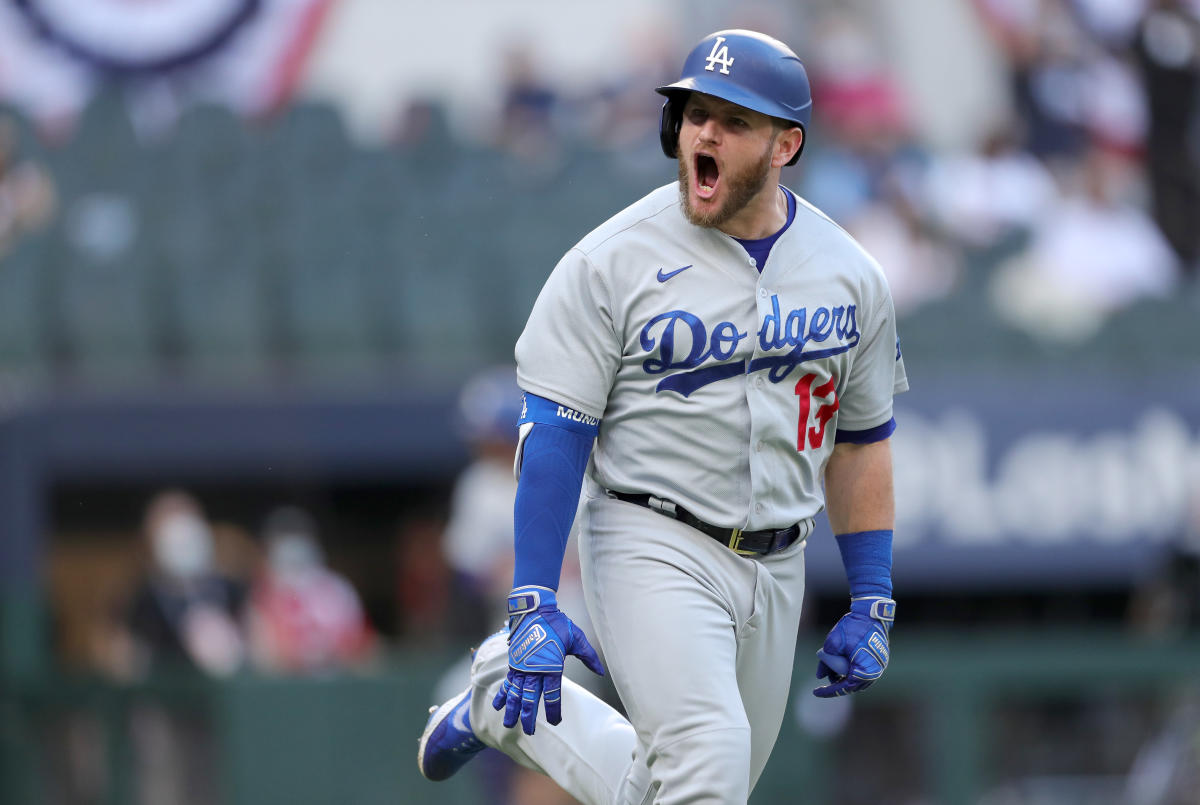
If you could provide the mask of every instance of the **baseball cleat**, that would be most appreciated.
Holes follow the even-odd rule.
[[[430,781],[441,781],[449,778],[485,747],[484,743],[476,737],[470,725],[469,714],[472,690],[468,688],[442,705],[430,708],[430,717],[419,741],[417,761],[422,775]]]

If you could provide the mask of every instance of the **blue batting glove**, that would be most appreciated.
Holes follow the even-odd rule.
[[[554,591],[544,587],[524,586],[513,589],[508,598],[509,630],[509,670],[506,680],[492,702],[495,710],[505,709],[503,724],[508,728],[515,726],[519,715],[523,731],[529,735],[533,735],[540,700],[544,701],[547,722],[554,726],[561,722],[561,679],[566,655],[575,655],[595,674],[604,675],[603,666],[582,630],[558,609]]]
[[[821,649],[817,652],[818,663],[816,676],[820,679],[828,679],[830,683],[813,690],[814,695],[824,698],[846,695],[867,688],[884,673],[889,659],[889,631],[894,621],[895,601],[878,595],[852,599],[850,611],[840,619],[827,636]]]

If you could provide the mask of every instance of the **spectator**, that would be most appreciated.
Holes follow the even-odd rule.
[[[632,21],[625,36],[626,51],[616,75],[603,75],[600,83],[586,99],[584,115],[587,134],[601,146],[611,149],[618,159],[634,159],[649,150],[654,159],[660,159],[659,128],[662,103],[659,96],[645,91],[645,87],[669,83],[678,77],[678,67],[674,58],[675,48],[670,40],[671,23],[652,11],[645,11],[643,16]]]
[[[516,423],[521,409],[522,395],[512,366],[497,366],[480,371],[464,385],[459,396],[459,419],[461,431],[474,456],[472,461],[456,480],[451,502],[451,511],[443,536],[443,551],[455,577],[456,596],[476,602],[478,622],[484,630],[504,623],[507,617],[506,598],[512,585],[513,505],[516,489],[513,464],[517,441]],[[568,550],[559,596],[577,596],[580,610],[584,609],[579,579],[578,561],[572,545]]]
[[[1165,296],[1175,287],[1178,275],[1175,256],[1149,216],[1126,197],[1130,165],[1125,157],[1095,148],[1077,171],[1079,187],[1065,194],[1036,227],[1029,249],[998,269],[992,289],[994,303],[1000,316],[1040,337],[1068,342],[1085,340],[1098,330],[1106,315],[1144,296]]]
[[[1200,149],[1196,137],[1200,121],[1200,4],[1186,5],[1183,0],[1155,0],[1137,30],[1133,45],[1148,103],[1147,166],[1152,194],[1154,218],[1187,270],[1194,277],[1200,270],[1200,197]]]
[[[397,634],[406,644],[434,650],[441,649],[458,625],[461,603],[452,587],[451,572],[442,551],[430,550],[430,545],[439,545],[445,522],[444,514],[432,507],[407,512],[401,517],[395,529],[396,569],[395,577]]]
[[[847,137],[857,144],[881,132],[896,134],[907,129],[907,110],[904,96],[882,54],[881,46],[861,19],[844,11],[827,13],[814,32],[810,65],[814,97],[820,100],[813,110],[822,122],[833,127],[837,133],[826,139],[837,142]]]
[[[1024,127],[1024,146],[1041,159],[1077,158],[1086,147],[1087,140],[1082,121],[1083,116],[1084,80],[1083,36],[1062,0],[976,0],[981,18],[1004,52],[1009,64],[1010,82],[1018,116]]]
[[[1059,195],[1054,179],[1047,169],[1029,153],[1018,149],[1015,133],[1007,129],[994,131],[975,153],[942,156],[934,159],[925,176],[923,194],[928,212],[940,230],[971,248],[986,249],[1014,235],[1030,232],[1044,216]]]
[[[244,659],[244,643],[238,623],[244,599],[244,587],[214,567],[212,531],[197,500],[185,491],[172,490],[159,493],[148,504],[144,517],[143,532],[151,562],[135,590],[120,621],[112,659],[114,670],[125,676],[140,676],[157,667],[191,668],[215,675],[227,675],[237,669]]]
[[[498,137],[500,147],[525,161],[539,163],[555,158],[560,144],[556,118],[560,102],[558,90],[538,71],[534,54],[527,48],[515,46],[506,53],[503,68],[506,80],[501,104]]]
[[[21,236],[28,232],[34,232],[44,227],[51,217],[56,206],[56,196],[54,186],[47,172],[40,164],[28,160],[18,161],[16,156],[17,142],[16,128],[12,120],[0,116],[0,257],[9,251]]]
[[[422,97],[408,101],[399,112],[394,130],[390,134],[390,141],[394,146],[404,149],[414,149],[431,146],[445,148],[453,139],[443,104],[434,97]]]
[[[1157,566],[1149,576],[1141,580],[1131,593],[1128,615],[1129,626],[1140,634],[1163,638],[1178,638],[1190,633],[1200,632],[1200,477],[1190,484],[1185,517],[1179,532],[1168,544]]]
[[[212,531],[197,500],[185,491],[171,490],[154,495],[146,509],[142,526],[151,562],[118,624],[110,650],[111,669],[124,678],[139,677],[151,671],[191,670],[217,676],[227,676],[242,665],[245,644],[238,624],[244,597],[242,586],[215,568]],[[215,801],[215,748],[210,725],[204,716],[153,701],[136,706],[130,716],[140,802],[144,805],[199,805]]]
[[[894,190],[905,189],[901,178],[913,164],[923,161],[923,155],[912,144],[907,120],[908,112],[902,93],[880,57],[880,48],[859,19],[841,11],[828,14],[818,25],[810,68],[814,99],[814,125],[828,127],[830,134],[814,139],[811,154],[807,150],[802,172],[802,193],[836,221],[846,224]]]
[[[276,508],[267,518],[263,530],[266,547],[266,563],[251,592],[248,613],[251,653],[256,665],[267,671],[279,673],[314,673],[359,665],[369,657],[374,640],[358,594],[348,581],[327,567],[318,539],[316,523],[308,513],[297,507]]]
[[[888,192],[879,200],[867,204],[846,222],[846,228],[880,263],[888,279],[897,315],[903,317],[925,304],[947,297],[960,282],[961,261],[956,251],[939,239],[903,196],[895,192]]]
[[[506,622],[506,598],[513,582],[513,508],[517,485],[513,471],[514,452],[517,447],[517,425],[522,397],[513,366],[497,366],[479,372],[465,383],[459,395],[459,418],[462,434],[475,457],[455,482],[449,519],[443,536],[443,550],[456,578],[451,596],[467,617],[456,618],[456,625],[475,621],[480,628],[473,630],[472,635],[494,631]],[[490,805],[520,804],[561,805],[572,801],[549,777],[521,768],[500,753],[489,753],[488,761],[479,765],[478,772],[486,778]],[[569,546],[558,593],[573,602],[573,611],[585,612],[577,553],[573,543]],[[435,700],[445,691],[459,691],[469,677],[469,656],[464,661],[449,668],[439,681]],[[578,682],[587,681],[570,666],[567,674]]]
[[[472,460],[456,479],[452,495],[450,515],[444,531],[442,544],[448,565],[453,571],[456,596],[471,602],[477,610],[471,618],[475,625],[467,634],[474,635],[504,621],[506,595],[511,586],[513,529],[511,510],[516,489],[513,467],[517,438],[516,422],[520,411],[521,395],[513,368],[505,366],[485,370],[472,377],[463,387],[459,395],[458,419],[460,431],[472,454]]]
[[[903,315],[952,291],[958,279],[958,258],[923,218],[919,176],[926,172],[927,155],[912,139],[906,98],[881,55],[883,50],[861,18],[840,9],[825,14],[816,25],[811,64],[816,121],[831,132],[815,141],[799,172],[804,195],[842,225],[876,257],[887,274],[898,315]]]
[[[1118,49],[1126,46],[1148,4],[1148,0],[1069,0],[1071,10],[1091,36],[1107,47]]]
[[[1129,630],[1140,639],[1183,640],[1200,632],[1200,481],[1191,484],[1186,518],[1178,535],[1169,542],[1156,567],[1133,588],[1126,616]],[[1200,691],[1194,688],[1171,700],[1158,731],[1143,743],[1127,777],[1123,801],[1140,805],[1153,803],[1192,802],[1200,784]]]

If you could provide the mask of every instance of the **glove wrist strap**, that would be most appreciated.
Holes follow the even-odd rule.
[[[555,591],[549,588],[531,585],[514,588],[507,598],[507,612],[511,631],[515,631],[524,617],[545,606],[557,608]]]
[[[862,596],[851,598],[851,611],[856,611],[855,602],[869,602],[868,609],[864,614],[878,621],[889,624],[894,622],[896,602],[892,599],[880,596]]]

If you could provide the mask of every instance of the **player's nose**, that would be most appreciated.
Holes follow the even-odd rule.
[[[710,117],[699,126],[697,136],[698,141],[705,143],[716,144],[719,140],[720,129],[718,124],[714,119]]]

